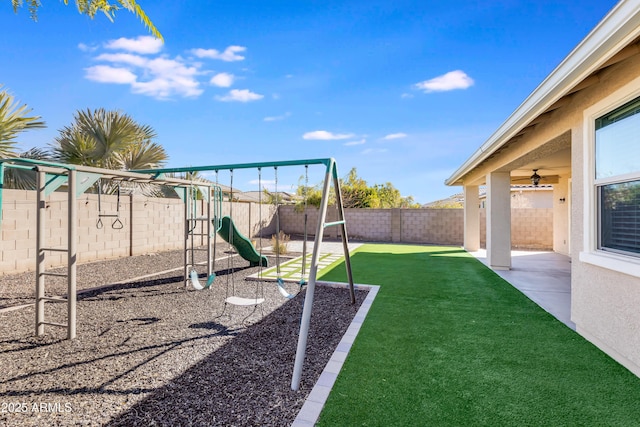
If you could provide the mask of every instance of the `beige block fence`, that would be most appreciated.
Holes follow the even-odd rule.
[[[116,218],[98,216],[98,199],[96,194],[85,194],[78,198],[78,261],[82,263],[184,248],[184,203],[179,199],[168,199],[129,195],[121,197],[118,212],[116,196],[102,195],[101,200],[102,214],[118,214],[122,228],[112,226]],[[350,240],[378,242],[463,245],[463,209],[345,209],[345,216]],[[34,191],[3,190],[2,220],[0,250],[0,273],[4,274],[35,270],[36,262],[36,195]],[[553,241],[553,209],[512,209],[512,244],[514,248],[551,250]],[[269,238],[276,230],[275,206],[255,203],[224,203],[222,209],[224,215],[231,214],[238,229],[247,236]],[[67,236],[67,206],[66,193],[56,191],[47,200],[45,227],[46,247],[65,248]],[[304,232],[304,213],[296,212],[293,206],[279,206],[280,227],[287,235],[302,236]],[[317,231],[318,210],[310,207],[307,211],[307,231],[311,240]],[[66,264],[66,253],[47,253],[46,264],[49,268]],[[330,227],[325,230],[326,238],[337,238],[339,227]],[[481,209],[481,244],[485,242],[485,212]],[[337,210],[330,206],[327,213],[327,221],[337,221]],[[97,226],[99,218],[103,224],[101,228]]]
[[[345,209],[348,239],[373,242],[410,243],[450,245],[462,245],[464,238],[464,209]],[[553,250],[553,208],[523,209],[512,209],[512,248],[519,249]],[[302,235],[304,231],[304,213],[296,212],[293,206],[280,206],[281,229],[287,234]],[[317,209],[307,209],[307,232],[312,235],[316,233]],[[486,209],[480,209],[481,239],[482,246],[486,245]],[[327,221],[335,221],[338,213],[330,207],[327,214]],[[338,228],[328,228],[325,236],[336,238]]]

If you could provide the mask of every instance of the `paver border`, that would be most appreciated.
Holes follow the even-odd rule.
[[[369,289],[369,292],[325,367],[298,414],[291,427],[299,427],[314,426],[317,421],[340,371],[368,313],[378,293],[380,286],[376,285],[357,284],[353,286],[357,289]],[[317,285],[327,286],[344,287],[348,286],[346,283],[317,281]]]

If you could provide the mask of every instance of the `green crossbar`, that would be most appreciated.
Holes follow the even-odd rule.
[[[322,164],[329,167],[333,164],[335,169],[335,160],[332,158],[325,158],[321,159],[315,159],[299,160],[283,161],[263,162],[219,165],[195,166],[172,168],[147,169],[135,170],[131,170],[131,172],[142,173],[177,173],[203,171],[211,171],[245,169],[292,166],[298,166],[318,164]]]

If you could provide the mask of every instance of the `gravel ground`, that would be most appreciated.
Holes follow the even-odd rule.
[[[33,336],[35,314],[33,306],[0,314],[0,426],[73,425],[143,426],[162,425],[201,426],[290,425],[366,295],[366,291],[357,291],[357,305],[350,305],[348,290],[321,286],[316,289],[306,360],[300,390],[291,392],[290,384],[305,291],[290,300],[282,298],[274,284],[243,280],[247,275],[257,272],[259,267],[247,268],[247,262],[237,256],[217,263],[217,277],[212,289],[201,291],[185,288],[181,270],[167,271],[182,265],[182,250],[87,264],[78,267],[78,290],[100,287],[81,293],[78,298],[78,339],[66,341],[64,328],[47,327],[44,337]],[[33,302],[33,273],[0,277],[0,307]],[[264,292],[265,303],[256,307],[224,306],[225,295],[252,296]],[[46,304],[47,321],[66,322],[65,304]],[[66,287],[63,281],[47,278],[47,294],[64,294]],[[165,274],[134,281],[130,279],[159,271]]]

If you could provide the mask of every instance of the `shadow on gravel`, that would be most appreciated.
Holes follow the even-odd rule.
[[[110,361],[117,364],[120,359],[127,359],[139,353],[143,354],[150,351],[155,351],[151,356],[143,359],[138,363],[134,363],[124,371],[104,382],[98,387],[89,387],[67,388],[63,387],[49,388],[37,388],[38,394],[55,393],[63,395],[70,395],[86,393],[111,394],[123,395],[147,392],[152,392],[156,389],[127,388],[115,389],[110,387],[118,380],[133,373],[142,366],[181,346],[186,346],[196,341],[216,338],[222,336],[230,336],[229,329],[221,326],[217,332],[201,336],[193,337],[160,344],[144,346],[129,350],[119,351],[93,358],[76,362],[64,363],[48,369],[36,371],[6,379],[6,383],[17,382],[41,375],[48,375],[64,370],[85,367],[89,368],[102,362]],[[10,396],[14,397],[31,395],[34,390],[10,390],[5,392],[3,396]],[[16,349],[10,351],[22,351],[32,348],[39,348],[43,346],[39,344]],[[67,340],[62,340],[48,344],[50,345]]]
[[[304,299],[302,294],[288,302],[211,354],[125,412],[112,419],[107,426],[192,425],[216,426],[221,425],[290,425],[303,405],[304,401],[343,335],[367,292],[357,292],[358,303],[354,306],[349,305],[348,290],[318,287],[316,292],[307,352],[300,390],[294,392],[290,388],[290,384],[297,343],[299,324]],[[190,325],[193,328],[215,329],[221,326],[213,322]]]
[[[89,289],[78,292],[78,300],[89,300],[97,297],[101,295],[116,292],[120,293],[124,290],[137,290],[142,293],[148,292],[154,295],[159,295],[157,290],[144,291],[144,288],[151,288],[156,286],[183,282],[184,276],[180,274],[169,277],[164,277],[156,279],[147,279],[139,281],[102,286],[98,288]],[[215,272],[217,281],[222,280],[227,276],[248,269],[252,267],[234,267],[234,268],[219,270]],[[114,300],[131,297],[133,295],[115,295],[107,298]],[[200,274],[200,279],[206,278],[206,275]],[[161,291],[165,294],[173,292]],[[173,293],[181,292],[179,291]]]

